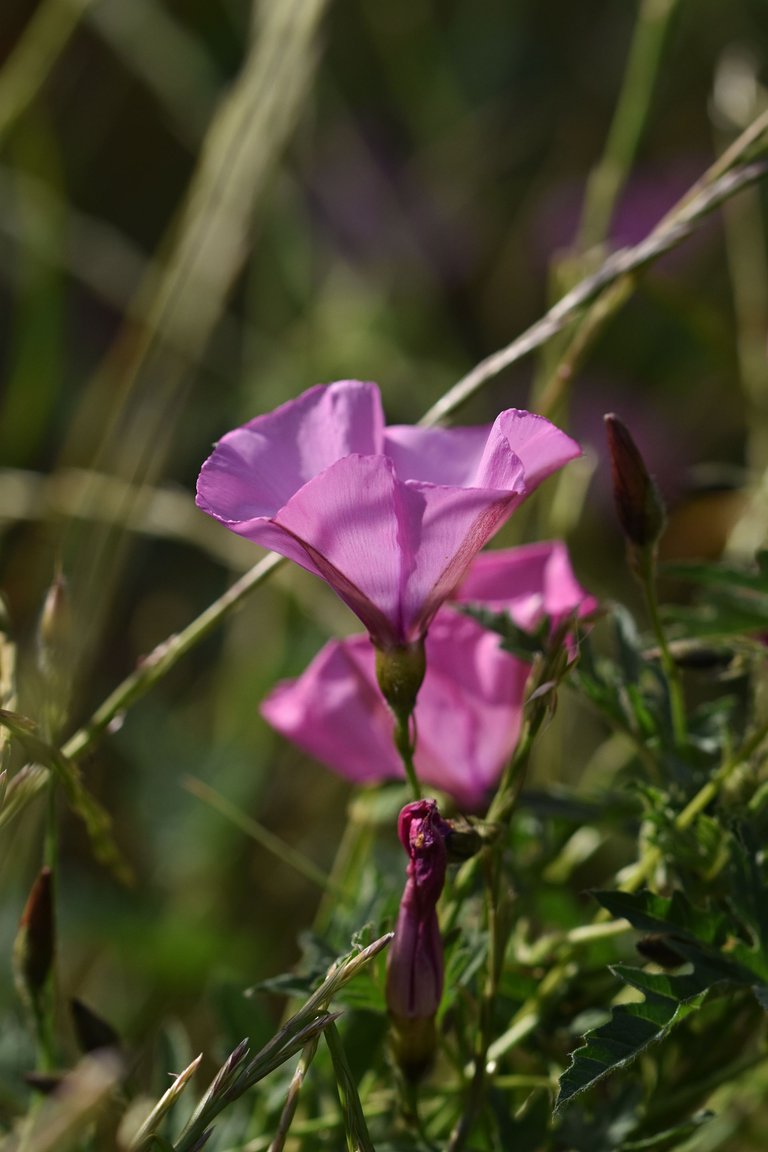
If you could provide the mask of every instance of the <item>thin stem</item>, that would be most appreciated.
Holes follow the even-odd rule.
[[[415,744],[411,731],[411,717],[395,714],[394,742],[403,765],[407,780],[413,794],[414,800],[420,800],[422,795],[413,759]]]
[[[283,1152],[285,1142],[296,1112],[300,1093],[308,1070],[315,1056],[319,1042],[319,1036],[315,1036],[307,1044],[302,1052],[291,1082],[275,1135],[269,1147],[269,1152]]]
[[[743,765],[768,737],[768,722],[759,727],[698,791],[676,818],[673,826],[675,831],[680,832],[686,831],[715,798],[723,786],[731,777],[735,771]],[[636,891],[648,878],[661,861],[663,854],[658,846],[653,845],[648,847],[640,861],[620,886],[621,890],[629,892]]]
[[[546,713],[546,705],[538,697],[530,708],[515,754],[508,763],[500,786],[489,809],[488,821],[499,825],[501,832],[478,856],[470,860],[459,875],[452,910],[454,918],[461,904],[461,892],[465,891],[479,865],[485,868],[485,899],[489,941],[486,974],[480,1002],[479,1023],[473,1061],[473,1071],[464,1108],[449,1141],[448,1152],[461,1152],[485,1103],[489,1052],[493,1041],[495,1006],[510,930],[509,918],[501,914],[504,899],[501,893],[506,837],[503,833],[509,825],[523,786],[532,748]],[[544,667],[540,677],[546,677],[548,673]]]
[[[324,892],[331,894],[338,900],[343,894],[340,888],[333,883],[331,879],[306,856],[243,812],[224,796],[197,778],[190,777],[185,780],[185,788],[249,836],[264,849],[289,866]]]
[[[661,619],[656,591],[656,566],[654,549],[650,547],[639,550],[638,561],[635,571],[641,585],[651,626],[658,645],[661,662],[668,688],[672,727],[675,744],[682,748],[687,742],[687,725],[683,687],[679,669],[672,656]]]
[[[593,924],[571,933],[564,939],[560,959],[549,971],[539,985],[536,994],[526,1000],[512,1019],[506,1032],[489,1047],[488,1059],[497,1060],[527,1037],[539,1024],[544,1006],[549,998],[562,992],[574,971],[572,956],[577,947],[594,938],[593,933],[602,934],[602,925],[608,931],[610,914],[602,908],[594,917]],[[675,818],[674,829],[678,832],[685,831],[706,808],[731,776],[760,746],[768,737],[768,722],[755,731],[696,794]],[[654,845],[646,849],[638,863],[618,885],[618,890],[629,893],[637,891],[648,879],[663,858],[663,854],[658,846]],[[617,934],[629,926],[621,920],[621,928],[615,927]]]
[[[678,0],[644,0],[639,10],[620,93],[602,157],[591,173],[587,183],[584,207],[576,248],[583,251],[601,243],[609,231],[616,203],[629,174],[646,124],[667,35]]]
[[[90,720],[63,745],[62,751],[67,758],[76,759],[89,749],[116,718],[145,694],[174,667],[178,660],[210,634],[232,613],[239,608],[250,593],[263,582],[284,560],[279,556],[271,552],[251,569],[189,624],[182,632],[172,635],[158,645],[139,665],[107,698],[92,716]]]

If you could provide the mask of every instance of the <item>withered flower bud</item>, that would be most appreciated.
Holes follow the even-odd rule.
[[[435,1047],[435,1017],[441,1000],[443,987],[443,948],[435,906],[443,889],[447,865],[446,838],[451,828],[440,816],[437,803],[430,798],[405,805],[399,816],[398,833],[409,858],[407,877],[387,966],[386,999],[392,1022],[395,1057],[404,1074],[415,1080],[427,1070],[432,1061]]]
[[[50,868],[44,867],[35,880],[24,908],[14,946],[14,966],[17,985],[21,996],[34,1004],[38,1002],[48,979],[52,966],[55,944],[52,873]]]

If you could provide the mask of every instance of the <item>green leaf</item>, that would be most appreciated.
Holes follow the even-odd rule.
[[[622,1144],[620,1152],[645,1152],[650,1149],[656,1152],[661,1152],[665,1149],[679,1148],[684,1140],[713,1118],[713,1113],[704,1110],[683,1123],[641,1139],[628,1141]]]
[[[546,640],[549,634],[549,622],[546,618],[534,632],[528,632],[518,626],[508,613],[494,611],[481,605],[461,604],[456,606],[460,611],[474,619],[489,631],[495,632],[502,637],[504,649],[519,658],[529,662],[546,650]]]
[[[768,596],[768,571],[764,566],[767,554],[763,553],[757,558],[761,566],[757,571],[734,567],[729,565],[716,563],[684,562],[666,563],[660,566],[661,575],[674,579],[686,580],[708,588],[720,587],[745,589]]]
[[[615,891],[596,891],[592,893],[595,899],[616,918],[626,919],[637,929],[646,932],[677,930],[707,943],[714,943],[724,938],[727,932],[727,926],[722,916],[694,908],[682,893],[676,892],[669,898],[657,895],[647,890],[634,893]]]
[[[576,1097],[615,1071],[625,1067],[651,1045],[659,1041],[681,1020],[695,1009],[696,1005],[674,1001],[666,997],[654,997],[638,1003],[622,1004],[614,1008],[611,1018],[607,1023],[585,1035],[585,1045],[572,1053],[570,1065],[560,1078],[555,1113]]]
[[[640,893],[602,892],[594,894],[601,904],[617,918],[626,918],[637,930],[666,934],[674,952],[687,962],[684,971],[659,973],[617,964],[612,971],[646,998],[640,1003],[622,1004],[614,1008],[610,1021],[585,1035],[586,1044],[572,1054],[570,1065],[561,1078],[556,1110],[613,1072],[626,1066],[652,1044],[663,1039],[676,1024],[699,1007],[708,993],[719,986],[734,985],[751,989],[762,1008],[768,1006],[768,987],[763,981],[763,966],[757,953],[729,937],[729,925],[723,916],[694,908],[681,892],[667,898],[645,891]],[[727,939],[728,951],[721,950],[717,945]]]

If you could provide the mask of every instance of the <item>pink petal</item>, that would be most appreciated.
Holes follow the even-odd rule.
[[[381,452],[383,445],[383,415],[378,388],[374,384],[355,381],[341,381],[327,386],[320,385],[224,436],[204,465],[198,481],[197,502],[202,509],[237,531],[239,525],[255,519],[272,516],[309,480],[340,458],[354,452],[367,455]]]
[[[525,687],[530,670],[528,665],[500,649],[497,636],[485,630],[473,620],[445,611],[437,616],[427,638],[427,674],[416,705],[416,716],[418,736],[415,763],[420,781],[452,794],[462,806],[472,811],[480,808],[514,750],[520,732]]]
[[[574,575],[566,546],[559,540],[504,550],[486,552],[478,556],[455,596],[456,600],[488,603],[500,611],[508,611],[520,628],[533,629],[546,614],[556,623],[577,610],[581,616],[593,611],[598,604],[579,584]]]
[[[498,416],[488,437],[486,447],[476,473],[474,481],[475,486],[504,488],[508,487],[507,477],[510,473],[512,459],[517,458],[522,465],[525,475],[525,490],[528,495],[545,479],[564,464],[580,455],[581,450],[578,444],[545,418],[521,410],[509,409]]]
[[[374,639],[383,646],[400,644],[406,638],[401,609],[401,587],[411,562],[413,527],[400,521],[412,515],[412,509],[403,507],[404,488],[395,479],[392,463],[385,456],[350,456],[338,461],[304,486],[277,514],[276,525],[303,545],[308,560],[299,562],[322,575],[365,624]]]
[[[408,482],[404,487],[401,541],[411,560],[401,593],[403,626],[411,637],[425,630],[439,607],[458,585],[478,552],[500,527],[524,497],[522,470],[518,466],[519,488],[507,492],[491,489],[434,487]],[[510,474],[509,484],[514,482]]]
[[[278,684],[261,705],[262,716],[279,732],[316,759],[353,782],[364,783],[403,776],[402,766],[393,744],[393,722],[376,684],[374,651],[367,636],[361,635],[327,644],[298,679]]]
[[[414,763],[421,783],[449,793],[467,810],[480,809],[514,748],[519,734],[528,666],[500,649],[497,636],[482,629],[475,621],[447,611],[437,617],[426,640],[427,672],[416,704],[415,717],[418,736]],[[261,712],[272,726],[315,758],[354,782],[361,783],[404,777],[392,740],[393,720],[377,687],[374,649],[367,637],[358,636],[326,645],[298,680],[278,685],[262,705]]]
[[[482,458],[491,425],[449,428],[423,428],[412,426],[389,426],[384,431],[385,452],[393,461],[399,480],[415,480],[434,484],[463,487],[472,486],[479,462]]]

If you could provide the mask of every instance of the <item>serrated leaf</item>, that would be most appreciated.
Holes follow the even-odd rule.
[[[599,902],[616,917],[626,919],[636,928],[646,932],[659,932],[668,937],[674,952],[687,962],[686,971],[657,973],[624,965],[615,965],[612,971],[646,998],[640,1003],[623,1004],[614,1008],[610,1021],[585,1035],[586,1044],[572,1054],[570,1065],[561,1078],[556,1110],[613,1072],[626,1066],[652,1044],[659,1041],[690,1012],[695,1011],[710,991],[718,986],[731,985],[749,988],[764,1009],[768,1004],[768,987],[763,983],[761,965],[755,953],[738,942],[730,943],[727,953],[716,946],[727,934],[727,926],[723,917],[696,909],[680,892],[667,899],[646,891],[638,893],[608,892],[593,893]]]
[[[681,1020],[696,1008],[693,1004],[676,1002],[666,997],[659,997],[636,1003],[615,1006],[610,1021],[585,1035],[586,1043],[572,1054],[570,1065],[560,1078],[555,1112],[612,1073],[627,1066],[651,1045],[659,1041]]]
[[[657,895],[647,890],[634,893],[615,891],[594,891],[591,895],[617,919],[627,919],[635,928],[646,932],[678,930],[703,942],[712,944],[724,938],[727,933],[727,926],[722,916],[695,908],[682,893],[676,892],[669,898]]]

